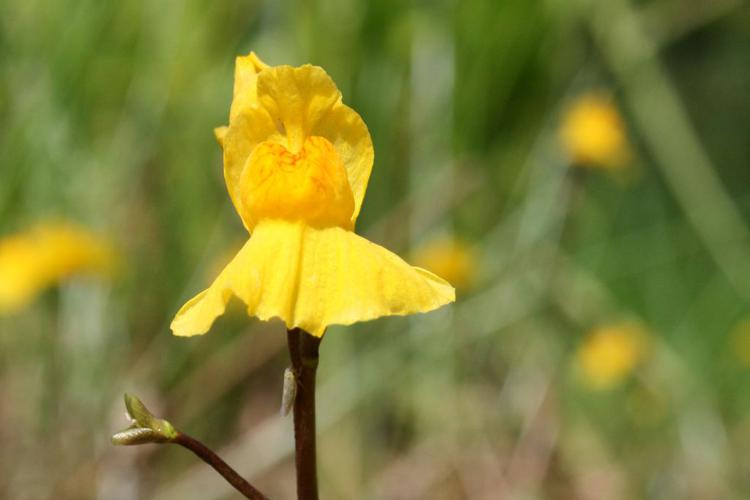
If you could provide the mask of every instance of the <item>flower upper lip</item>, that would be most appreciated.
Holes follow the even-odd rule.
[[[310,65],[298,67],[284,66],[271,67],[262,62],[255,53],[238,59],[235,75],[234,99],[230,113],[229,127],[216,129],[217,137],[224,150],[224,173],[230,195],[246,227],[251,231],[253,224],[242,212],[241,203],[240,180],[253,150],[261,143],[269,141],[281,144],[291,153],[298,153],[308,137],[317,136],[329,141],[343,163],[354,202],[350,219],[352,227],[361,209],[374,158],[374,152],[368,129],[360,116],[345,104],[335,84],[322,68]]]

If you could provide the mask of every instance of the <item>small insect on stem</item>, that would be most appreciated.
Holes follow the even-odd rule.
[[[284,372],[282,402],[280,410],[281,416],[286,416],[292,408],[294,403],[297,391],[297,379],[291,367],[287,367]]]

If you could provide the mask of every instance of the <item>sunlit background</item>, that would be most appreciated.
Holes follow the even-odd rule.
[[[357,231],[452,281],[459,290],[456,305],[425,315],[330,328],[321,347],[318,402],[320,487],[324,499],[673,499],[749,498],[750,486],[750,5],[740,0],[585,1],[473,0],[432,2],[323,0],[225,2],[2,0],[0,12],[0,497],[11,499],[227,499],[236,494],[213,471],[185,450],[172,446],[112,447],[109,436],[126,425],[121,393],[131,391],[180,428],[208,443],[271,498],[294,499],[292,422],[278,415],[287,356],[283,325],[249,320],[238,305],[204,337],[172,338],[168,325],[179,306],[209,283],[247,237],[223,184],[220,151],[211,129],[227,122],[235,56],[254,50],[270,64],[320,64],[333,76],[348,103],[366,119],[375,145],[375,165]]]

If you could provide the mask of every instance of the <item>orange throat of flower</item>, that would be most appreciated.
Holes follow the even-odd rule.
[[[262,219],[300,220],[317,227],[339,226],[351,230],[353,223],[354,199],[343,162],[331,142],[322,137],[313,136],[307,138],[295,154],[278,142],[266,141],[255,147],[247,160],[240,179],[241,215],[251,229]]]

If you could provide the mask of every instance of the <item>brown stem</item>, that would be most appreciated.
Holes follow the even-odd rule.
[[[297,473],[297,484],[298,500],[318,500],[316,461],[315,385],[315,380],[318,363],[320,338],[311,335],[303,330],[296,328],[287,331],[287,337],[290,356],[297,386],[294,409],[295,460]]]
[[[266,496],[264,495],[243,478],[232,468],[209,448],[199,441],[185,434],[178,431],[176,437],[171,442],[187,448],[222,475],[230,484],[247,498],[253,500],[268,500]]]

